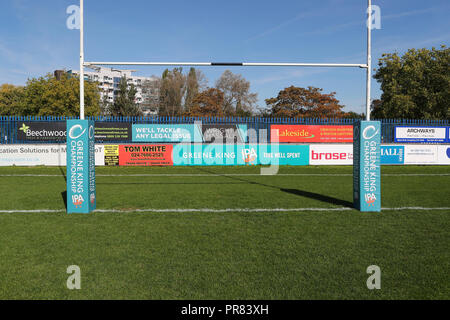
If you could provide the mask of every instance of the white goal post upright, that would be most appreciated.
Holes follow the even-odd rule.
[[[85,119],[84,102],[85,104],[84,93],[84,0],[80,0],[80,119],[83,120]]]
[[[302,63],[258,62],[254,63],[244,62],[122,62],[118,61],[114,62],[102,61],[85,61],[84,52],[84,0],[80,0],[80,120],[85,120],[84,78],[84,67],[89,67],[97,65],[170,66],[227,66],[231,67],[235,66],[248,67],[339,67],[343,68],[354,67],[366,69],[366,121],[362,121],[355,125],[354,140],[354,199],[355,207],[363,211],[381,211],[380,192],[380,174],[379,170],[380,160],[381,131],[379,122],[370,122],[371,92],[371,40],[372,18],[372,1],[368,0],[367,17],[367,59],[366,64],[322,63]],[[376,161],[373,162],[375,168],[365,168],[363,162],[361,162],[361,157],[367,157],[363,152],[362,146],[368,143],[373,143],[375,146]],[[376,171],[376,193],[363,186],[364,174],[364,170],[371,170]]]
[[[371,115],[370,117],[371,109],[370,111],[371,105],[371,69],[372,65],[371,60],[372,60],[371,55],[371,41],[372,19],[372,0],[368,0],[368,10],[367,33],[367,62],[366,69],[367,67],[366,74],[366,121],[370,121],[371,119]]]
[[[255,63],[241,62],[236,63],[234,62],[131,62],[117,61],[113,62],[103,61],[96,61],[84,62],[84,0],[80,0],[80,119],[84,119],[84,80],[84,67],[87,67],[97,65],[106,65],[161,66],[223,66],[262,67],[342,67],[346,68],[350,67],[365,68],[367,72],[366,83],[366,120],[370,122],[371,84],[371,42],[372,9],[371,0],[368,0],[367,44],[367,64],[321,63],[283,63],[259,62]]]

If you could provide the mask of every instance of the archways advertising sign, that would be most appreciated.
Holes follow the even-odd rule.
[[[360,121],[354,125],[354,139],[353,148],[354,162],[353,166],[354,192],[354,206],[361,211],[366,212],[370,211],[377,212],[381,212],[381,176],[380,170],[381,158],[381,123],[378,121]]]
[[[68,120],[67,123],[67,213],[91,213],[96,207],[95,161],[94,126],[94,121],[84,120]]]

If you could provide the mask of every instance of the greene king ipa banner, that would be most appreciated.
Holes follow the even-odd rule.
[[[353,169],[354,189],[354,202],[355,208],[365,212],[370,211],[381,212],[381,206],[380,160],[381,156],[381,123],[378,121],[360,121],[354,125],[354,141],[353,145],[354,149],[353,153],[354,161]]]
[[[67,213],[89,213],[96,209],[95,161],[94,121],[82,120],[67,120],[67,129],[68,127],[67,141]]]
[[[173,164],[172,155],[173,145],[119,145],[119,166],[172,166]]]
[[[353,126],[337,125],[271,125],[271,142],[286,142],[309,143],[353,143]],[[276,130],[278,130],[278,135],[276,134]]]

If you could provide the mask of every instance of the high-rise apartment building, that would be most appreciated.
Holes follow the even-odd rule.
[[[156,77],[145,77],[133,76],[132,74],[136,70],[121,70],[113,68],[101,67],[94,66],[96,67],[90,67],[95,71],[91,72],[85,71],[85,80],[94,82],[98,82],[102,101],[106,101],[109,103],[114,103],[115,98],[117,95],[119,83],[122,77],[126,77],[129,87],[132,83],[137,91],[135,98],[135,102],[139,105],[145,115],[152,115],[157,114],[156,103],[159,97],[159,90],[158,83],[159,79]],[[75,75],[79,76],[79,71],[73,70],[66,72],[70,75]]]

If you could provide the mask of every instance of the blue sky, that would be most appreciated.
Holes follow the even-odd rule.
[[[365,63],[366,37],[365,20],[366,0],[324,0],[320,1],[290,0],[269,1],[265,0],[237,0],[218,1],[214,0],[170,1],[131,0],[127,1],[98,0],[85,0],[86,61],[183,61],[270,62],[312,62]],[[78,69],[79,35],[78,30],[69,30],[66,26],[67,15],[66,9],[69,5],[78,4],[79,0],[2,0],[0,15],[0,83],[24,84],[28,78],[41,76],[56,69]],[[381,8],[381,30],[373,30],[373,56],[374,68],[382,53],[396,51],[403,54],[408,48],[437,47],[450,42],[450,2],[446,0],[419,1],[415,0],[373,0],[373,4]],[[276,96],[280,90],[291,85],[306,87],[310,85],[323,88],[325,92],[335,91],[338,98],[348,111],[363,112],[365,100],[365,74],[363,69],[303,68],[234,68],[230,71],[241,74],[251,82],[251,91],[258,93],[260,107],[265,107],[264,99]],[[205,73],[211,87],[226,68],[199,68]],[[138,76],[161,75],[163,68],[156,67],[139,67]],[[373,81],[373,98],[380,97],[379,85]]]

